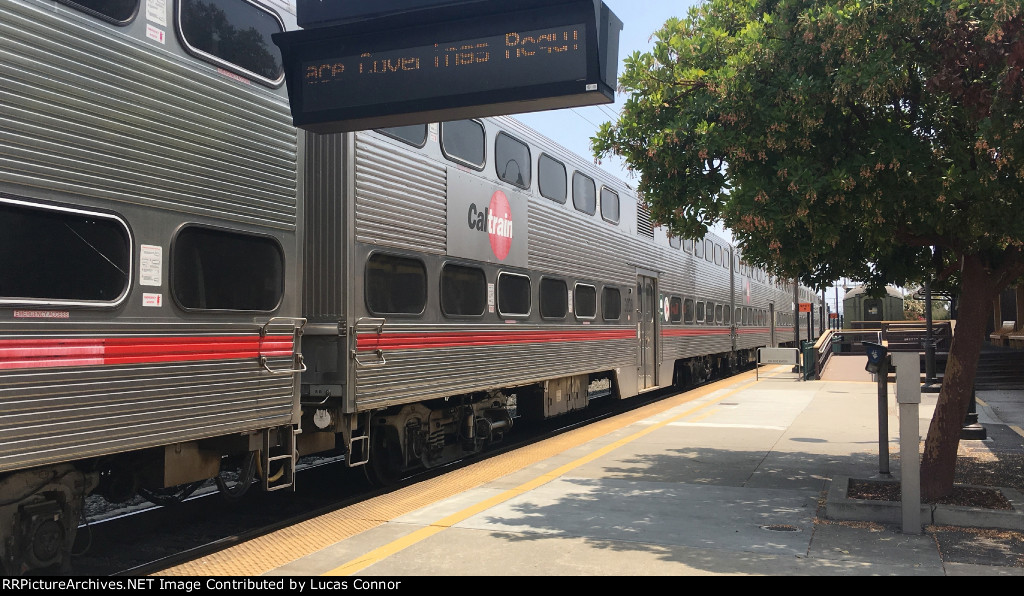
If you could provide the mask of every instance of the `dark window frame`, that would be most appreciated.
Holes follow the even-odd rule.
[[[426,307],[429,302],[429,273],[425,263],[422,259],[404,254],[381,251],[375,251],[366,256],[363,268],[363,301],[367,311],[375,315],[390,317],[415,318],[424,316]],[[386,257],[418,263],[421,267],[423,272],[423,299],[421,307],[418,312],[407,311],[389,312],[375,309],[370,300],[367,281],[370,277],[369,268],[371,260],[377,257]]]
[[[510,271],[500,271],[497,276],[495,281],[496,293],[496,310],[500,318],[527,318],[532,314],[533,304],[532,294],[533,290],[532,279],[529,275]],[[524,278],[527,282],[529,290],[526,297],[529,301],[529,307],[526,313],[507,313],[501,310],[501,299],[502,279],[507,276],[510,277]]]
[[[591,216],[596,214],[598,199],[596,181],[591,177],[577,170],[573,172],[572,187],[573,206],[576,211]],[[581,209],[577,202],[577,195],[576,191],[577,185],[577,176],[589,182],[589,186],[593,191],[593,203],[592,207],[589,211],[585,209]]]
[[[546,320],[565,320],[569,313],[568,303],[569,291],[568,284],[565,279],[553,276],[541,276],[538,288],[539,289],[540,315],[541,319]],[[553,283],[560,284],[561,288],[558,292],[562,308],[561,314],[552,315],[554,314],[545,313],[548,293],[547,288]]]
[[[532,154],[530,146],[525,142],[503,131],[499,131],[495,136],[494,143],[494,167],[495,173],[499,180],[523,189],[530,189],[532,182]],[[507,173],[507,165],[513,161],[512,159],[507,160],[505,166],[505,172],[499,172],[499,168],[501,159],[498,154],[498,144],[501,139],[505,139],[522,147],[526,153],[525,166],[526,170],[522,185],[505,177]],[[523,174],[522,167],[520,167],[520,174]]]
[[[279,88],[284,84],[285,78],[283,56],[281,56],[279,48],[273,43],[273,50],[281,57],[280,72],[276,79],[271,79],[221,57],[196,47],[190,42],[182,24],[184,0],[175,0],[173,12],[174,27],[182,46],[187,53],[201,60],[222,68],[271,88]],[[284,23],[277,13],[249,0],[231,0],[251,6],[255,10],[260,11],[270,16],[277,23],[279,30],[275,33],[281,33],[287,30]],[[218,0],[209,0],[213,2]]]
[[[599,193],[598,194],[598,200],[600,204],[601,216],[603,220],[614,225],[618,225],[621,219],[621,202],[619,193],[611,189],[606,186],[602,185]],[[614,219],[605,215],[605,197],[606,193],[614,197],[615,207],[615,211],[616,213]]]
[[[482,317],[488,312],[487,295],[487,275],[483,268],[457,262],[445,262],[440,269],[438,282],[439,290],[439,307],[443,316],[447,318],[466,319],[477,319]],[[479,273],[483,280],[481,305],[482,303],[482,308],[480,312],[475,314],[469,313],[454,313],[446,311],[445,272],[450,268],[457,268],[474,271]]]
[[[419,128],[421,125],[410,125],[377,129],[373,131],[392,139],[399,141],[407,145],[417,148],[423,148],[426,144],[429,134],[428,128],[426,124],[423,124],[422,126],[424,133],[422,141],[417,144],[412,142],[407,138],[389,131],[398,128]]]
[[[695,313],[696,307],[695,300],[689,297],[685,297],[683,303],[683,325],[695,325]]]
[[[600,308],[603,321],[617,321],[621,320],[622,308],[622,302],[621,291],[618,286],[609,286],[607,285],[602,287],[601,300],[601,306]],[[610,302],[608,299],[608,292],[614,292],[617,296],[617,300],[613,301],[616,306],[616,311],[617,315],[614,319],[607,316],[609,313],[607,309]]]
[[[566,165],[561,161],[553,157],[546,153],[541,152],[538,158],[538,177],[537,175],[539,193],[544,197],[559,204],[565,204],[568,198],[569,190],[568,171]],[[541,172],[545,159],[561,167],[563,183],[563,193],[561,197],[554,196],[545,192],[543,181],[545,180],[545,176]]]
[[[576,318],[580,320],[594,320],[597,318],[598,308],[598,298],[596,285],[576,282],[574,285],[573,290],[573,313]],[[591,288],[594,292],[594,309],[593,314],[589,316],[579,314],[579,296],[578,292],[580,287]]]
[[[466,119],[454,121],[441,122],[439,126],[439,143],[442,154],[446,159],[455,163],[480,171],[485,170],[487,159],[487,133],[486,128],[480,120],[476,119]],[[449,152],[445,147],[445,126],[453,122],[471,122],[477,125],[482,133],[482,160],[479,164],[474,163],[463,157]]]
[[[57,0],[58,2],[112,24],[119,26],[125,26],[133,22],[137,17],[140,11],[141,4],[141,0],[134,0],[134,10],[124,19],[119,19],[112,15],[103,12],[87,5],[82,2],[77,2],[73,0]]]
[[[681,297],[677,295],[671,295],[669,301],[669,323],[680,324],[683,318],[683,302]],[[673,307],[676,307],[677,315],[673,315]]]

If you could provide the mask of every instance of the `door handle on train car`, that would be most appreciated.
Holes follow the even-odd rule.
[[[383,332],[383,328],[386,323],[386,318],[363,317],[356,320],[352,328],[352,334],[358,344],[359,331],[360,327],[375,329],[379,339]],[[387,362],[382,349],[378,348],[371,353],[376,356],[376,360],[372,361],[360,360],[360,356],[364,356],[367,354],[360,354],[356,348],[351,351],[351,355],[357,366],[364,367],[381,367],[387,364]]]
[[[307,371],[302,354],[295,354],[295,361],[296,367],[285,369],[270,369],[267,356],[260,355],[258,360],[260,365],[264,370],[273,375],[280,375],[300,373]],[[260,329],[260,337],[263,338],[267,337],[269,327],[273,324],[277,324],[290,323],[295,332],[300,333],[306,322],[306,318],[296,317],[271,317]]]

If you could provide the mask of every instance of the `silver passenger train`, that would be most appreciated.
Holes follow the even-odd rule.
[[[658,387],[695,383],[752,361],[757,347],[793,342],[794,287],[745,264],[737,250],[713,234],[696,242],[674,238],[653,224],[630,187],[510,118],[455,121],[350,134],[308,135],[291,124],[279,53],[269,36],[297,25],[291,0],[0,0],[0,561],[7,576],[52,569],[66,571],[86,495],[97,494],[118,503],[138,494],[159,503],[180,499],[211,478],[230,496],[257,482],[263,490],[294,489],[298,456],[334,451],[381,483],[474,453],[520,424],[583,409],[597,395],[624,399]],[[799,288],[800,301],[815,302],[814,292]],[[239,470],[241,480],[229,482],[220,474]]]

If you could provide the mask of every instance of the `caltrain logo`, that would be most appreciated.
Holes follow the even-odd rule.
[[[504,260],[510,252],[513,234],[513,224],[510,206],[507,198],[503,191],[499,190],[492,195],[489,206],[481,211],[475,203],[471,203],[468,210],[468,225],[471,230],[487,233],[493,253],[500,260]]]

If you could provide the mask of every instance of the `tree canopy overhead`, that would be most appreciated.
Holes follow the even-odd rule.
[[[1024,273],[1024,37],[1022,0],[707,0],[680,19],[670,19],[656,35],[654,49],[628,57],[618,85],[629,96],[617,122],[604,124],[592,141],[596,156],[618,153],[639,176],[639,188],[656,221],[687,237],[700,237],[718,220],[730,228],[747,261],[820,288],[844,276],[877,286],[918,283],[930,275],[960,283],[960,318],[936,415],[926,443],[922,472],[942,475],[938,484],[924,486],[926,496],[950,490],[960,424],[967,407],[989,308],[997,293]]]

